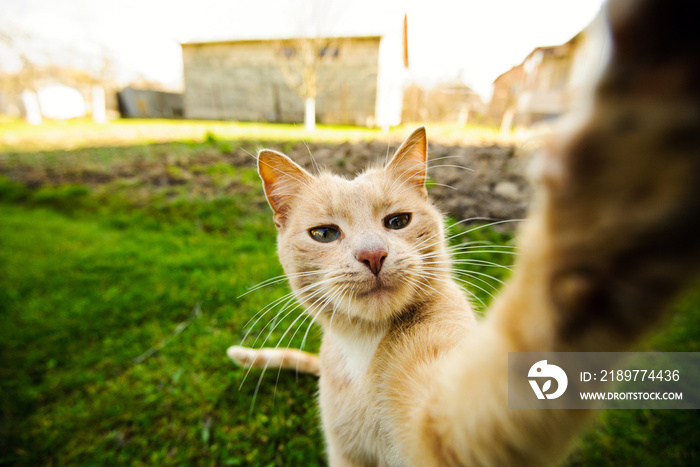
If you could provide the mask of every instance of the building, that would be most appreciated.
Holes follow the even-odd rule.
[[[524,82],[524,75],[523,64],[521,63],[500,75],[494,80],[492,94],[488,109],[488,116],[493,121],[500,122],[509,110],[512,112],[516,105],[516,101]]]
[[[529,127],[541,122],[551,122],[563,114],[573,109],[590,90],[606,59],[609,48],[609,40],[605,32],[600,16],[566,43],[559,45],[536,48],[517,66],[499,76],[493,83],[493,92],[489,108],[489,115],[493,120],[500,121],[503,129],[514,127]]]
[[[105,122],[108,113],[111,116],[115,114],[116,103],[109,92],[113,84],[107,80],[98,78],[85,71],[56,65],[38,66],[29,64],[17,72],[11,73],[0,73],[0,114],[15,117],[21,117],[33,124],[39,124],[45,119],[63,120],[88,116],[99,122]]]
[[[459,78],[439,84],[429,89],[424,89],[415,83],[405,88],[402,118],[403,122],[437,122],[464,125],[476,118],[481,118],[485,109],[484,103],[479,95]]]
[[[568,83],[573,55],[578,41],[574,38],[565,44],[548,47],[537,47],[529,54],[523,62],[523,80],[519,89],[515,110],[516,120],[519,125],[528,126],[541,121],[552,121],[567,110],[568,100]]]
[[[138,89],[131,87],[126,87],[117,93],[120,114],[122,118],[183,118],[183,98],[182,94],[146,89]]]
[[[310,72],[316,96],[316,118],[320,123],[386,126],[400,123],[405,68],[407,64],[406,20],[403,13],[375,7],[370,3],[365,7],[338,1],[287,2],[270,0],[266,2],[256,2],[244,10],[228,16],[223,25],[207,24],[206,33],[197,35],[182,43],[185,88],[184,97],[185,118],[204,119],[226,119],[244,121],[298,122],[303,120],[305,107],[303,87],[308,85]]]

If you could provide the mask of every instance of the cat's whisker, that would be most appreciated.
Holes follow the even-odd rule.
[[[444,267],[444,270],[459,275],[480,276],[484,276],[502,285],[505,285],[505,282],[489,274],[481,272],[471,270],[467,271],[462,269],[449,267]],[[486,281],[482,279],[478,279],[477,277],[473,277],[479,280],[492,286],[493,288],[493,285]],[[435,268],[435,266],[429,266],[429,268]],[[425,264],[430,264],[429,262]],[[438,269],[443,269],[442,267]]]
[[[298,332],[303,326],[306,321],[310,316],[311,320],[307,332],[307,333],[316,318],[323,310],[327,305],[333,299],[333,295],[328,295],[328,291],[325,291],[321,298],[314,300],[314,303],[307,308],[307,312],[300,315],[300,317],[304,317],[300,324],[290,338],[286,347],[288,349]],[[285,334],[291,329],[299,318],[297,318],[288,328]],[[278,341],[276,348],[283,342],[284,334]],[[300,349],[303,349],[305,339],[303,339]],[[298,364],[297,369],[298,371]]]
[[[331,316],[329,324],[329,336],[332,336],[332,328],[333,320],[337,311],[338,306],[336,304],[333,309],[331,315]]]
[[[484,221],[494,221],[494,218],[482,217],[477,216],[463,219],[459,221],[454,222],[451,224],[445,226],[444,230],[447,231],[467,222],[471,222],[483,220]],[[450,239],[455,236],[450,237],[447,239],[442,238],[442,231],[439,231],[434,234],[420,242],[414,247],[417,249],[428,241],[438,238],[433,246],[438,245],[442,245],[445,241]]]
[[[451,254],[452,256],[473,254],[471,253],[477,253],[486,248],[498,248],[497,250],[490,250],[491,253],[498,253],[515,254],[514,248],[510,247],[499,248],[496,245],[456,245],[444,249],[421,254],[420,257],[423,258],[433,256],[441,256],[445,253]]]
[[[517,255],[517,252],[502,250],[495,250],[489,251],[485,250],[453,249],[451,250],[430,252],[419,255],[417,255],[417,259],[424,260],[446,257],[456,261],[463,259],[468,259],[469,255],[488,252],[490,254],[498,254]]]
[[[449,301],[457,305],[452,298],[447,296],[429,284],[425,282],[422,282],[424,286],[430,289],[434,292],[438,294]],[[448,280],[448,277],[443,277],[433,273],[423,272],[422,273],[423,276],[431,276],[436,279],[441,280]]]
[[[269,321],[258,334],[251,347],[255,347],[256,344],[261,335],[270,325],[273,321]],[[277,314],[275,318],[286,311],[295,297],[291,297],[291,299],[287,300],[284,307]],[[285,314],[282,319],[286,318],[288,315],[301,305],[297,303],[292,309]],[[307,297],[308,300],[323,292],[323,289],[315,291],[310,297]],[[310,289],[314,287],[319,287],[327,281],[323,281],[316,284],[312,284],[309,288]],[[270,335],[276,327],[276,324],[270,328],[270,332],[265,340],[266,343]],[[262,318],[261,316],[255,324]]]
[[[332,309],[328,333],[332,336],[332,327],[333,319],[340,303],[347,295],[352,295],[354,292],[356,284],[355,283],[349,291],[346,289],[344,292],[341,288],[336,292],[331,300],[336,302]],[[311,327],[315,320],[319,315],[323,309],[319,309],[319,310],[312,318],[308,326],[301,343],[300,349],[303,350],[305,344]],[[337,295],[340,294],[340,298],[336,300]],[[297,373],[298,371],[298,361],[297,363]]]
[[[260,320],[272,309],[282,302],[286,301],[285,308],[286,309],[287,304],[294,299],[296,294],[303,293],[316,287],[320,285],[323,281],[321,282],[313,283],[300,289],[295,292],[293,291],[279,298],[267,305],[252,317],[246,324],[244,328],[257,316],[261,314],[250,327],[242,339],[241,344],[247,338],[250,333],[255,327]]]
[[[485,303],[472,291],[463,287],[459,287],[470,297],[478,301],[482,306],[484,310],[486,307]],[[443,277],[440,275],[436,275],[433,273],[424,272],[424,277],[429,277],[439,281],[446,282],[454,278]],[[424,281],[420,281],[421,285],[427,287],[441,295],[445,298],[445,295],[438,291],[433,287],[428,284]],[[474,312],[482,317],[483,313],[480,309],[475,308]]]
[[[287,304],[284,308],[277,313],[274,318],[267,323],[261,330],[251,346],[255,348],[258,341],[260,337],[265,331],[269,326],[269,331],[262,344],[261,347],[265,345],[280,322],[284,320],[302,305],[293,301]],[[278,317],[282,315],[281,319]]]
[[[423,239],[414,246],[414,248],[419,249],[425,245],[432,240],[435,240],[434,243],[430,244],[429,247],[433,247],[438,246],[442,247],[447,240],[442,234],[444,232],[440,231],[432,235]],[[460,224],[460,223],[478,220],[493,220],[488,218],[473,217],[454,223],[449,226],[445,227],[445,230],[448,230]],[[483,240],[478,240],[474,241],[470,241],[463,243],[464,245],[469,244],[477,244],[482,243],[491,244],[493,243]]]
[[[495,218],[479,216],[475,216],[473,217],[467,218],[457,221],[456,221],[451,224],[446,226],[444,230],[448,231],[456,227],[469,222],[484,221],[488,221],[493,222]]]
[[[472,291],[467,288],[459,287],[470,297],[478,301],[482,308],[475,308],[479,315],[483,315],[483,311],[488,307],[479,296]],[[436,279],[445,281],[449,279],[447,279],[440,276],[435,276]],[[457,279],[461,282],[465,283],[469,285],[475,286],[466,281]],[[480,289],[486,293],[493,297],[492,295],[483,289],[477,286],[475,287]],[[427,272],[423,275],[428,276],[435,273],[427,273]],[[457,278],[451,277],[452,281]]]
[[[452,246],[447,247],[448,250],[458,248],[468,248],[472,249],[477,248],[491,248],[514,249],[518,248],[514,245],[507,245],[499,244],[487,241],[468,241],[463,243],[451,245]]]
[[[332,335],[332,330],[333,318],[334,318],[338,308],[338,305],[336,305],[333,310],[331,316],[329,326],[329,335]],[[356,290],[358,286],[358,284],[352,284],[352,285],[347,295],[352,298],[354,298],[356,293]],[[339,304],[344,298],[345,300],[345,295],[343,295],[339,301]],[[352,320],[352,316],[349,316],[349,319]]]
[[[448,251],[448,253],[453,259],[458,260],[463,259],[467,259],[479,254],[502,255],[517,256],[519,252],[510,250],[501,250],[463,249],[456,249]]]
[[[283,311],[289,304],[295,300],[295,292],[291,291],[268,304],[260,310],[252,317],[248,321],[242,329],[247,329],[241,341],[241,344],[247,339],[252,331],[257,325],[271,310],[275,309],[278,305],[283,304]],[[254,320],[254,323],[250,323]]]
[[[315,320],[321,313],[322,309],[319,309],[314,315],[308,314],[311,318],[307,327],[307,329],[303,336],[301,344],[299,350],[303,351],[309,331],[310,331],[312,326],[315,322]],[[297,379],[299,372],[299,367],[301,356],[297,357],[297,363],[295,368]],[[300,329],[304,324],[305,320],[300,324]],[[293,335],[291,340],[290,338],[290,345],[292,340],[294,336]],[[296,330],[295,333],[296,335]]]
[[[409,276],[406,279],[407,284],[409,285],[412,291],[412,294],[418,297],[422,297],[424,293],[422,289],[418,287],[418,285],[422,285],[419,281],[419,279]]]
[[[448,241],[465,234],[481,229],[488,227],[492,227],[498,225],[514,222],[521,222],[527,219],[507,219],[505,220],[501,220],[478,226],[460,233],[451,236],[446,239]]]
[[[263,379],[267,369],[271,360],[268,359],[263,368],[255,388],[251,403],[251,414]],[[305,316],[305,313],[300,313],[286,330],[278,341],[277,345],[273,348],[273,352],[274,351],[278,350],[281,343],[298,320]],[[262,345],[264,346],[276,326],[271,329]],[[290,312],[296,309],[295,306]],[[289,315],[288,313],[285,317]]]
[[[389,163],[389,157],[391,141],[391,135],[390,133],[387,139],[387,147],[385,159],[385,165]]]
[[[462,278],[453,276],[453,279],[478,289],[489,295],[492,298],[494,298],[492,294],[487,290],[477,285],[472,282]],[[435,269],[427,268],[424,270],[433,272],[436,271],[444,272],[446,270],[439,269]],[[497,289],[491,284],[486,283],[490,286],[495,290]],[[478,279],[484,282],[483,279]],[[448,271],[451,272],[453,271]]]
[[[241,340],[241,344],[246,340],[252,331],[258,323],[266,314],[277,306],[281,303],[285,302],[284,309],[290,302],[294,300],[294,292],[290,292],[275,300],[264,307],[260,310],[245,324],[244,329],[248,329]],[[250,323],[254,320],[255,320],[251,325]]]
[[[315,159],[306,140],[302,137],[302,141],[306,148],[308,152],[313,166],[315,170],[316,174],[320,174],[321,172],[320,168]]]
[[[455,250],[447,253],[452,261],[458,261],[472,259],[479,259],[477,255],[484,253],[484,250]],[[505,255],[509,256],[499,256],[499,264],[505,262],[511,264],[517,252],[505,250],[497,250],[489,252],[489,256]],[[436,259],[429,256],[422,259]]]
[[[459,261],[466,260],[479,259],[471,256],[469,251],[463,252],[458,251],[452,254],[443,252],[432,253],[428,253],[417,255],[416,259],[423,262],[441,262],[447,264],[454,264]]]
[[[277,318],[281,312],[279,312],[275,317],[273,321],[267,323],[265,328],[259,332],[258,336],[253,344],[252,348],[255,348],[254,345],[257,341],[259,337],[265,329],[272,322],[276,323],[271,327],[270,332],[263,343],[263,347],[265,342],[266,342],[270,335],[278,325]],[[241,389],[253,367],[254,366],[249,366],[246,371],[239,386],[239,390]],[[282,319],[286,318],[290,314],[295,310],[301,306],[300,304],[296,304]]]
[[[461,281],[465,280],[460,277],[462,276],[466,276],[470,278],[478,281],[486,286],[495,293],[499,292],[499,288],[487,280],[469,273],[462,271],[462,274],[458,273],[453,276],[457,281]],[[501,282],[491,276],[487,276],[499,282]],[[489,292],[484,291],[487,293]]]
[[[441,231],[425,239],[415,246],[418,248],[427,242],[438,237],[436,241],[432,246],[442,245],[444,241],[449,241],[455,238],[478,229],[483,227],[506,222],[519,221],[519,219],[513,219],[515,220],[498,221],[492,222],[467,231],[451,235],[445,239],[441,238]],[[471,217],[458,221],[446,226],[444,230],[448,231],[464,223],[478,221],[480,220],[493,221],[493,218],[481,217]],[[491,243],[486,241],[471,241],[464,244]]]
[[[443,156],[435,158],[431,158],[427,160],[428,165],[428,169],[431,168],[430,163],[433,162],[448,159],[461,159],[462,157],[463,156],[455,155],[449,155],[447,156]]]
[[[439,234],[434,234],[429,237],[425,238],[419,242],[414,246],[415,251],[419,251],[427,244],[429,248],[431,248],[442,244],[444,240]],[[431,240],[435,240],[437,236],[437,240],[434,243],[428,244]]]
[[[310,317],[312,318],[307,332],[314,320],[314,315],[318,316],[323,310],[334,298],[338,292],[336,291],[331,294],[329,290],[325,290],[320,298],[314,300],[314,301],[307,309],[307,313],[301,313],[287,328],[273,349],[274,351],[278,350],[283,341],[286,336],[300,319],[303,318],[303,319],[290,338],[284,351],[286,352],[294,339],[299,330],[303,327],[304,322]],[[268,360],[262,370],[256,389],[258,388],[267,369],[268,369],[270,360]],[[276,391],[281,373],[282,365],[280,364],[274,390],[273,401],[276,397]],[[297,371],[298,369],[298,362],[297,364]],[[303,341],[302,342],[302,349],[303,347]]]
[[[319,270],[317,271],[307,271],[298,273],[288,274],[284,274],[267,279],[253,286],[248,290],[244,293],[238,296],[237,298],[240,298],[249,294],[261,288],[281,282],[294,278],[305,277],[314,275],[318,275],[328,273],[324,270]]]
[[[307,317],[302,322],[300,326],[301,327],[308,317],[311,317],[311,321],[309,325],[302,341],[301,348],[303,349],[304,344],[306,340],[306,336],[311,325],[329,303],[332,303],[336,298],[339,292],[339,291],[328,290],[321,299],[315,302],[313,306],[308,309],[309,313]],[[293,339],[296,334],[296,330],[292,338]]]
[[[257,160],[257,157],[253,154],[249,152],[249,151],[242,147],[239,147],[240,151],[241,150],[255,160]]]
[[[312,316],[306,331],[304,334],[300,347],[301,350],[303,350],[310,330],[312,325],[314,324],[316,319],[320,314],[322,310],[323,309],[320,309]],[[334,304],[333,310],[331,316],[334,314],[337,307],[337,303],[335,306]],[[298,370],[298,364],[297,366],[297,372]]]
[[[453,164],[442,164],[438,165],[429,167],[429,169],[433,169],[442,167],[449,168],[455,168],[462,169],[470,171],[474,171],[474,169],[459,165]]]
[[[303,313],[298,317],[304,317],[300,324],[289,339],[285,351],[288,350],[298,332],[303,326],[307,319],[312,318],[307,329],[307,333],[313,323],[315,318],[334,298],[335,294],[328,295],[327,297],[325,293],[321,299],[321,303],[315,302],[314,305],[318,309],[314,315],[313,309],[308,309],[307,313]],[[282,368],[282,364],[280,364],[275,384],[273,396],[273,403],[276,397],[276,393]],[[279,340],[275,348],[276,350],[284,339],[284,334]],[[287,329],[286,334],[294,325],[299,318],[297,318]],[[306,333],[300,347],[300,349],[303,349],[306,336]],[[297,374],[298,370],[299,360],[297,360]]]
[[[453,260],[453,264],[464,265],[476,265],[485,266],[504,269],[508,270],[512,270],[512,267],[489,261],[485,260],[473,259],[465,259],[463,260]]]
[[[431,271],[430,268],[424,268],[421,272],[422,276],[445,282],[451,280],[459,279],[452,276],[451,274],[454,270],[447,268],[435,268]],[[475,294],[471,290],[460,287],[464,292],[478,301],[485,308],[486,306],[482,300]],[[442,296],[446,298],[444,294],[421,280],[421,284],[422,284]],[[484,292],[489,293],[485,289]]]
[[[488,254],[498,254],[513,255],[517,255],[518,253],[514,251],[491,250],[476,249],[474,250],[459,250],[464,254],[477,254],[481,253]]]
[[[512,245],[505,245],[487,240],[469,240],[462,243],[455,245],[495,245],[502,246],[515,247]]]
[[[457,188],[450,185],[436,182],[432,182],[432,185],[436,186],[440,186],[459,191],[458,190]]]
[[[462,246],[457,246],[447,249],[448,253],[452,254],[452,256],[467,256],[476,253],[481,250],[488,247],[493,254],[499,254],[503,253],[508,254],[517,254],[518,250],[516,248],[504,246],[502,249],[495,245],[464,245]]]

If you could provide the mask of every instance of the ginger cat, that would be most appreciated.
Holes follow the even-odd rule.
[[[507,352],[522,351],[618,351],[628,349],[656,322],[664,307],[698,271],[700,253],[700,161],[700,31],[688,18],[697,18],[694,2],[675,3],[658,0],[621,1],[608,5],[613,47],[612,58],[596,89],[588,116],[575,132],[552,141],[541,165],[539,197],[519,236],[519,254],[513,275],[485,319],[477,322],[461,290],[452,279],[440,212],[430,203],[425,186],[427,151],[426,131],[420,127],[402,145],[385,168],[370,169],[351,181],[326,173],[314,177],[284,155],[265,149],[258,154],[258,168],[278,229],[278,254],[296,296],[324,331],[320,357],[295,350],[229,348],[229,357],[246,366],[278,365],[319,374],[321,413],[330,466],[410,465],[421,466],[552,465],[562,458],[590,412],[583,410],[508,410]]]

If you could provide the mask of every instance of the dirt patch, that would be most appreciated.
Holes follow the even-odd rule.
[[[430,195],[445,212],[458,219],[481,217],[497,219],[517,219],[525,216],[532,194],[532,189],[525,175],[529,157],[517,155],[513,146],[448,146],[437,144],[429,144],[429,175]],[[352,177],[369,166],[382,164],[396,151],[397,145],[388,146],[380,142],[358,142],[334,146],[312,145],[308,147],[297,145],[288,155],[312,172],[314,167],[309,153],[312,153],[317,164],[339,174]]]
[[[242,180],[234,173],[237,167],[255,167],[254,148],[265,147],[279,149],[278,145],[261,143],[223,152],[217,145],[202,145],[190,148],[164,144],[130,149],[124,148],[104,159],[90,152],[40,153],[30,160],[22,157],[0,157],[0,173],[31,188],[49,185],[80,184],[94,187],[114,183],[127,183],[146,189],[179,187],[194,196],[214,194],[234,196],[239,191],[235,185]],[[455,146],[431,144],[429,148],[429,180],[430,194],[443,211],[458,219],[481,217],[500,219],[521,218],[525,215],[532,191],[524,175],[529,158],[515,155],[513,146]],[[314,143],[307,145],[298,143],[286,152],[290,157],[313,173],[319,166],[344,176],[351,178],[370,166],[381,166],[394,152],[399,144],[390,145],[376,140],[335,145]]]

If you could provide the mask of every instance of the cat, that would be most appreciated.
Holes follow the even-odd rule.
[[[297,350],[230,348],[227,355],[245,367],[273,365],[319,374],[321,415],[330,466],[409,465],[425,466],[480,465],[551,465],[560,460],[591,413],[586,410],[508,410],[507,352],[546,351],[619,351],[631,348],[658,320],[665,306],[698,273],[700,217],[700,32],[688,18],[697,18],[695,5],[651,0],[619,1],[607,5],[612,41],[611,59],[597,86],[588,113],[576,130],[552,140],[540,165],[538,198],[519,233],[517,262],[513,274],[483,320],[477,320],[463,292],[452,278],[441,213],[429,201],[425,184],[428,148],[425,128],[419,128],[401,145],[385,168],[369,169],[351,181],[326,173],[313,176],[281,153],[263,149],[258,155],[258,168],[278,232],[278,254],[296,296],[324,332],[319,357]]]

